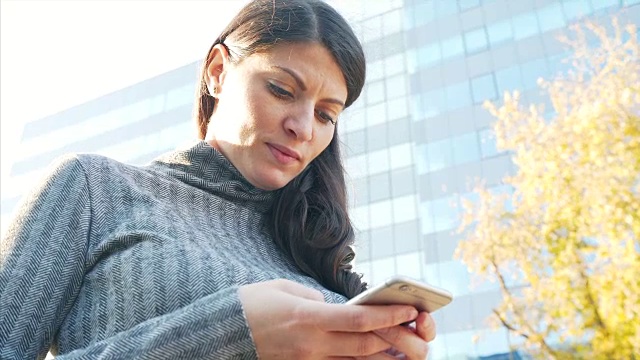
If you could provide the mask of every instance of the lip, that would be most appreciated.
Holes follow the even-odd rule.
[[[287,164],[293,161],[298,161],[302,158],[296,151],[291,149],[284,146],[271,143],[265,144],[268,146],[276,159],[283,164]]]

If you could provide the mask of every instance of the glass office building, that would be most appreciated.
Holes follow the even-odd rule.
[[[142,165],[162,153],[173,149],[181,143],[196,137],[195,124],[191,119],[195,90],[195,83],[199,69],[199,63],[192,63],[164,74],[53,115],[25,124],[20,145],[16,152],[19,156],[11,168],[10,184],[3,184],[2,203],[3,231],[9,217],[22,195],[40,179],[49,164],[58,157],[69,152],[86,152],[102,154],[124,162]]]
[[[498,101],[505,91],[520,89],[524,103],[547,103],[537,87],[538,78],[548,78],[566,69],[565,59],[567,49],[556,38],[572,24],[585,18],[605,20],[615,12],[623,23],[640,22],[640,1],[570,0],[464,0],[452,1],[407,0],[394,2],[386,10],[367,5],[357,26],[368,56],[368,82],[362,97],[341,125],[342,139],[347,144],[347,161],[352,187],[352,212],[356,226],[360,230],[357,268],[366,273],[366,278],[375,285],[395,273],[410,275],[451,291],[456,296],[452,304],[434,314],[438,325],[438,335],[432,346],[432,359],[459,359],[476,358],[507,353],[523,341],[503,328],[497,331],[490,330],[486,319],[501,297],[498,284],[477,282],[453,255],[461,235],[457,233],[462,198],[473,197],[470,191],[478,178],[495,191],[510,191],[500,180],[515,170],[508,154],[497,151],[491,128],[492,116],[481,106],[485,100]]]
[[[501,184],[501,179],[515,170],[508,154],[497,152],[491,129],[491,118],[481,105],[486,100],[498,100],[504,91],[520,89],[526,102],[545,102],[535,85],[539,77],[550,77],[567,66],[561,62],[566,50],[556,39],[569,25],[586,17],[598,19],[617,12],[623,22],[637,22],[640,17],[640,0],[381,0],[375,1],[348,2],[351,20],[364,45],[368,60],[367,84],[360,99],[341,117],[339,130],[348,172],[351,213],[358,232],[356,267],[374,285],[394,274],[404,274],[450,290],[455,296],[454,303],[434,314],[438,324],[438,336],[431,346],[431,359],[456,359],[479,358],[508,352],[522,341],[504,330],[490,331],[485,320],[500,299],[498,285],[489,283],[475,283],[465,267],[452,256],[461,236],[456,231],[459,221],[461,198],[468,197],[475,179],[481,179],[497,191],[510,191]],[[68,152],[96,152],[130,163],[141,164],[195,136],[195,127],[191,115],[199,63],[193,63],[154,78],[73,108],[26,125],[19,153],[22,157],[12,167],[12,186],[2,196],[3,224],[26,189],[30,188],[54,158]]]

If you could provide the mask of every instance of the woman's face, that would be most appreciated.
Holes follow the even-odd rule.
[[[236,64],[230,62],[226,48],[220,44],[214,48],[211,62],[207,68],[209,90],[218,100],[208,128],[207,141],[229,159],[245,178],[256,187],[267,190],[279,189],[298,175],[328,146],[334,135],[335,127],[334,123],[343,109],[347,94],[346,82],[340,69],[327,49],[320,44],[312,43],[277,44],[268,51],[255,53]]]

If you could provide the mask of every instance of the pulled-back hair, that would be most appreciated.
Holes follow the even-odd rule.
[[[354,232],[347,210],[347,194],[336,123],[332,141],[324,151],[300,174],[279,190],[274,202],[266,217],[266,227],[281,250],[290,257],[303,272],[319,281],[326,288],[352,298],[366,288],[359,275],[351,271],[351,261],[354,256],[352,245],[354,241]],[[215,45],[222,44],[228,48],[231,62],[237,62],[257,52],[267,51],[276,44],[289,43],[320,43],[332,54],[346,81],[347,93],[345,107],[349,106],[359,97],[365,81],[365,59],[361,45],[346,20],[329,5],[319,0],[255,0],[246,5],[222,32],[213,44],[203,65],[195,108],[200,140],[205,138],[209,121],[214,110],[216,99],[209,95],[207,87],[207,68],[212,59],[212,50]]]

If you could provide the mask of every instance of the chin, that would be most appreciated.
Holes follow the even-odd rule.
[[[267,191],[277,190],[287,185],[293,178],[292,176],[280,172],[272,171],[267,174],[255,174],[257,175],[255,179],[256,181],[252,182],[254,186],[255,186],[263,190],[269,190]]]

